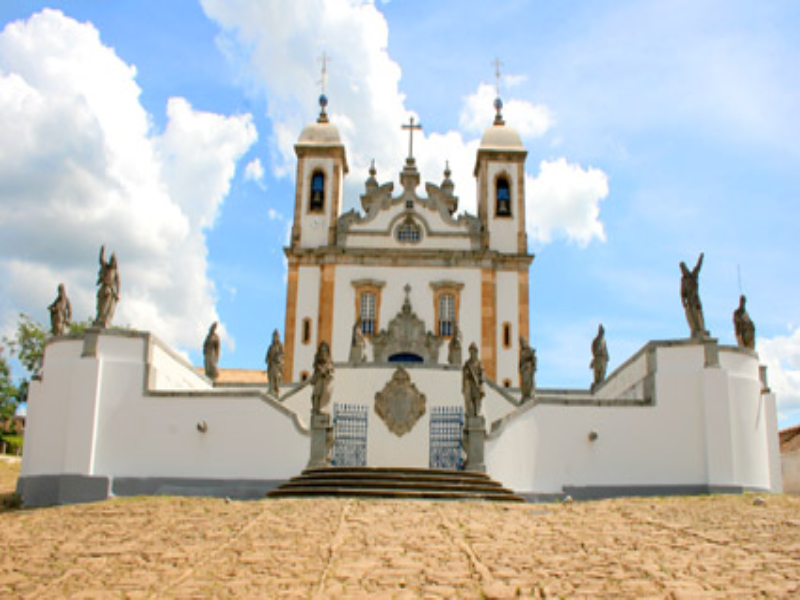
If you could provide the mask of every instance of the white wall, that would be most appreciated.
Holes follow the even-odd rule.
[[[61,340],[47,345],[44,380],[32,389],[22,476],[64,473],[118,477],[149,477],[160,476],[233,479],[282,479],[298,474],[308,460],[309,439],[285,410],[270,404],[253,392],[209,390],[207,383],[200,377],[197,389],[147,393],[145,389],[145,363],[147,336],[116,336],[112,333],[100,336],[96,357],[81,357],[82,340]],[[152,352],[156,373],[171,373],[190,368],[170,353]],[[196,427],[201,420],[208,424],[207,433],[201,433]],[[180,385],[192,378],[187,372]]]
[[[723,348],[720,353],[720,367],[705,368],[705,353],[702,345],[688,343],[666,344],[655,347],[655,405],[647,407],[625,406],[572,406],[554,403],[537,405],[518,420],[512,420],[497,440],[490,441],[487,447],[487,467],[507,485],[520,491],[547,493],[559,492],[565,486],[705,485],[774,488],[775,481],[770,472],[770,429],[774,429],[775,416],[770,411],[769,399],[762,396],[756,357]],[[610,389],[645,389],[624,371],[637,372],[642,379],[647,376],[645,351],[616,375],[620,382],[609,382]],[[588,439],[592,430],[599,435],[595,441]],[[510,467],[518,456],[524,456],[525,460]]]
[[[32,384],[22,470],[22,476],[65,473],[117,477],[182,477],[236,479],[283,479],[298,474],[307,463],[310,441],[306,430],[310,408],[310,387],[302,390],[283,405],[273,404],[256,390],[210,388],[204,377],[192,375],[190,366],[174,353],[158,350],[159,342],[144,334],[108,332],[100,336],[95,356],[83,356],[83,340],[66,339],[49,342],[46,349],[43,380]],[[706,367],[703,345],[681,342],[650,345],[641,355],[654,350],[655,403],[636,407],[629,401],[593,399],[589,394],[540,392],[539,403],[518,409],[489,387],[483,404],[488,426],[503,418],[506,426],[486,444],[487,472],[519,492],[558,493],[566,486],[710,485],[780,490],[774,395],[761,393],[756,356],[721,348],[719,367]],[[375,396],[390,379],[396,369],[370,366],[355,368],[336,365],[333,402],[366,405],[368,414],[367,462],[372,466],[428,467],[429,461],[429,421],[434,406],[463,406],[460,369],[407,368],[412,381],[427,398],[426,412],[410,432],[400,437],[392,433],[374,411]],[[638,383],[624,372],[628,368],[646,378],[638,357],[616,374],[629,388],[638,389]],[[159,383],[158,389],[145,389],[148,355],[152,361],[151,380]],[[207,422],[207,433],[196,430],[200,421]],[[594,442],[588,438],[592,431],[599,435]]]
[[[313,368],[313,362],[318,343],[318,328],[320,285],[320,269],[316,266],[301,266],[298,270],[297,304],[296,317],[293,373],[291,374],[292,380],[296,382],[300,381],[300,372],[305,371],[311,372]],[[302,341],[304,318],[309,318],[311,322],[311,338],[309,343],[305,344]]]

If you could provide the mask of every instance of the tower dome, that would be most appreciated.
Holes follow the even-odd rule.
[[[502,100],[498,97],[494,103],[496,114],[493,124],[486,129],[481,140],[480,149],[515,150],[524,150],[521,139],[517,131],[513,128],[505,124],[501,113],[503,106]]]
[[[329,121],[326,111],[328,100],[326,96],[322,94],[319,99],[321,111],[317,121],[306,126],[301,133],[297,144],[306,145],[341,145],[341,139],[337,128]]]

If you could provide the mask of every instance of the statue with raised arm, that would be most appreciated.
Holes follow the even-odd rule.
[[[319,345],[317,352],[314,359],[314,370],[310,382],[313,386],[312,393],[312,415],[318,415],[323,414],[323,411],[330,401],[331,397],[334,369],[329,346],[326,341],[322,341]]]
[[[51,330],[52,334],[57,336],[64,335],[71,322],[71,305],[66,292],[65,286],[62,282],[58,287],[57,299],[48,307],[50,313],[51,325]]]
[[[355,323],[352,330],[351,345],[349,359],[350,364],[360,364],[366,360],[365,350],[366,342],[362,331],[363,325],[362,319],[358,317]]]
[[[280,392],[280,386],[283,380],[285,356],[284,349],[277,328],[273,333],[272,342],[268,349],[266,356],[268,383],[268,389],[271,394],[277,398]]]
[[[745,306],[746,302],[746,296],[741,294],[739,307],[733,313],[734,328],[738,346],[742,348],[755,349],[755,326],[748,313]]]
[[[462,353],[461,334],[460,329],[457,324],[454,324],[453,334],[448,344],[448,364],[453,366],[460,365],[462,361]]]
[[[604,336],[604,328],[601,323],[598,328],[598,332],[591,345],[592,356],[593,357],[589,367],[593,369],[594,375],[594,380],[591,389],[593,390],[603,382],[605,378],[609,357],[606,342]]]
[[[211,326],[206,337],[203,346],[205,376],[214,381],[219,378],[218,364],[220,353],[220,339],[216,331],[218,323],[214,322]]]
[[[522,400],[523,402],[533,398],[535,391],[535,375],[537,368],[537,363],[536,352],[529,344],[524,336],[520,336],[519,340],[520,344],[519,357],[519,369]]]
[[[482,399],[485,395],[483,369],[478,356],[478,349],[474,342],[469,347],[469,359],[464,363],[462,371],[462,391],[465,402],[465,411],[467,417],[476,417],[481,416],[481,407]]]
[[[120,297],[120,280],[118,271],[116,255],[113,252],[107,263],[104,258],[104,246],[101,246],[99,261],[100,265],[97,282],[98,287],[96,308],[98,308],[93,326],[104,328],[109,327],[113,318],[116,306]]]
[[[682,273],[681,286],[681,297],[692,338],[700,339],[708,337],[709,333],[705,328],[705,324],[699,290],[699,275],[703,260],[705,254],[701,253],[695,267],[690,271],[684,262],[679,263]]]

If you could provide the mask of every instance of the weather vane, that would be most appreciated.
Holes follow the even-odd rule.
[[[496,88],[496,92],[498,99],[501,94],[500,90],[501,80],[501,67],[504,64],[498,59],[500,58],[496,58],[492,63],[495,68]]]
[[[321,64],[321,78],[319,82],[321,89],[321,93],[323,96],[326,94],[327,72],[328,74],[327,66],[331,59],[324,50],[318,60]]]
[[[496,88],[496,98],[494,102],[494,107],[496,111],[496,114],[494,122],[495,125],[503,125],[504,123],[502,116],[502,110],[503,104],[500,95],[501,73],[500,67],[504,64],[496,57],[492,64],[495,66]]]
[[[318,122],[323,123],[327,123],[328,121],[326,110],[328,100],[326,95],[327,71],[327,65],[331,58],[323,51],[322,56],[318,59],[321,64],[321,78],[319,82],[321,89],[321,93],[319,97],[319,103],[321,110]]]

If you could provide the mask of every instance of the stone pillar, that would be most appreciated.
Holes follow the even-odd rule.
[[[311,469],[320,468],[326,468],[330,466],[330,460],[329,455],[332,444],[333,434],[331,423],[331,415],[326,413],[318,414],[311,414],[311,446],[310,457],[307,468]]]
[[[467,457],[464,469],[466,471],[485,473],[486,469],[484,458],[484,449],[486,433],[485,426],[485,418],[482,416],[467,417],[464,432],[464,438]]]

